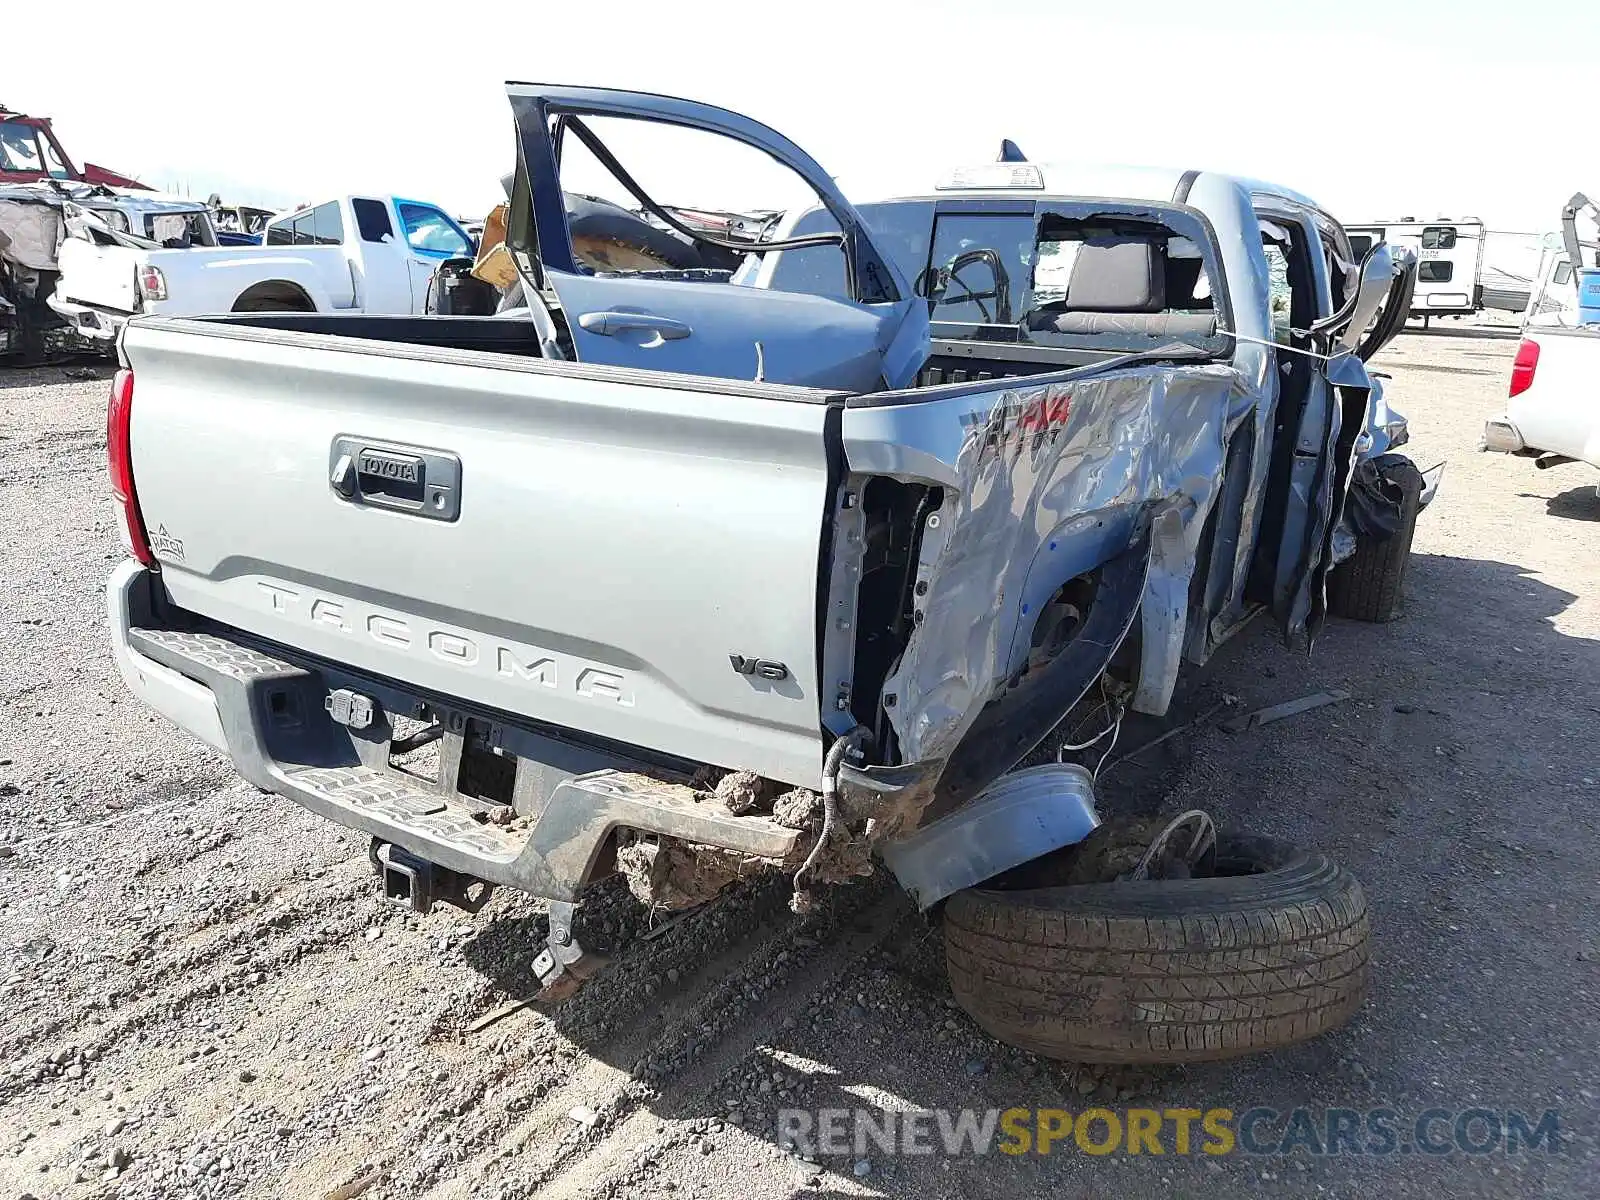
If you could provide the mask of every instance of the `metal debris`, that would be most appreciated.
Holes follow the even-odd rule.
[[[1342,690],[1320,691],[1298,699],[1262,708],[1222,723],[1220,727],[1230,733],[1240,733],[1255,729],[1304,712],[1343,701],[1349,698],[1350,693]]]
[[[466,1032],[475,1033],[531,1005],[534,1001],[531,997],[508,1002],[477,1018],[467,1026]]]

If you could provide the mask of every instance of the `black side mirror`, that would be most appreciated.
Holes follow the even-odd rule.
[[[943,299],[948,287],[949,273],[944,267],[930,266],[922,271],[917,277],[913,289],[916,295],[927,300],[933,306]]]

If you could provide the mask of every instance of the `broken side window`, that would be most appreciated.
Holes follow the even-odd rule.
[[[591,273],[616,275],[682,273],[686,284],[711,278],[752,284],[755,266],[743,270],[745,254],[690,237],[649,211],[634,190],[641,191],[689,231],[753,249],[770,238],[785,214],[814,208],[817,196],[798,173],[752,146],[731,137],[696,128],[630,118],[583,115],[582,131],[600,144],[635,185],[631,189],[572,127],[559,132],[559,171],[575,258]],[[844,251],[830,244],[805,261],[816,272],[812,294],[836,294],[822,276],[843,278]]]
[[[39,140],[48,173],[53,178],[61,180],[69,180],[73,178],[73,172],[66,163],[64,155],[51,136],[41,136]]]
[[[36,131],[32,126],[19,122],[0,122],[0,170],[23,172],[42,172],[44,168]]]
[[[934,203],[928,200],[902,200],[856,205],[857,210],[870,231],[874,245],[896,265],[906,281],[914,281],[927,265]],[[824,245],[795,248],[770,255],[772,267],[764,278],[753,273],[747,280],[754,286],[848,300],[850,295],[844,258],[836,246]],[[778,237],[800,237],[839,230],[838,223],[824,207],[814,206],[804,213],[789,226],[779,228]],[[742,273],[735,276],[735,282],[747,282]]]
[[[202,246],[212,244],[207,235],[204,215],[198,212],[147,214],[144,223],[144,235],[158,242],[179,241],[188,246]]]
[[[1200,240],[1156,221],[1099,213],[1081,220],[1049,212],[1040,219],[1027,307],[1019,317],[1027,340],[1046,345],[1127,352],[1150,350],[1154,344],[1206,342],[1218,333],[1218,311],[1206,251]]]

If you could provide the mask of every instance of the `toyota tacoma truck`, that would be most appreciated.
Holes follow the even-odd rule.
[[[798,908],[821,886],[887,865],[919,906],[942,915],[955,995],[995,1035],[1061,1058],[1127,1060],[1214,1058],[1307,1038],[1348,1018],[1364,990],[1367,925],[1360,885],[1319,854],[1215,829],[1205,814],[1182,814],[1109,879],[1071,857],[1103,834],[1089,764],[1067,760],[1013,771],[1087,695],[1112,730],[1126,711],[1164,713],[1183,663],[1201,663],[1259,609],[1302,645],[1325,623],[1341,539],[1353,560],[1408,533],[1416,509],[1380,486],[1347,503],[1358,471],[1404,438],[1364,360],[1404,323],[1413,263],[1379,246],[1357,262],[1338,223],[1297,192],[1205,172],[1062,170],[1020,158],[960,170],[927,194],[856,208],[803,149],[748,117],[684,100],[608,90],[509,84],[519,150],[506,230],[527,307],[488,318],[270,314],[130,322],[108,408],[108,458],[130,555],[108,584],[110,633],[123,679],[141,699],[229,757],[245,779],[369,837],[385,891],[424,910],[437,900],[475,909],[492,886],[520,887],[548,904],[550,930],[535,965],[549,999],[568,994],[596,969],[574,925],[585,889],[618,872],[645,904],[685,909],[762,870],[793,874]],[[816,196],[752,246],[688,224],[643,187],[597,132],[607,118],[672,125],[749,145],[794,171]],[[747,257],[737,270],[598,267],[574,246],[563,196],[563,168],[580,143],[667,229]]]

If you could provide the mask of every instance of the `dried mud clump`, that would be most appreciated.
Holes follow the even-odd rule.
[[[659,841],[640,840],[621,847],[617,854],[618,869],[623,875],[630,891],[638,900],[650,907],[675,911],[690,908],[710,900],[731,884],[776,865],[766,860],[712,846],[663,839]]]

